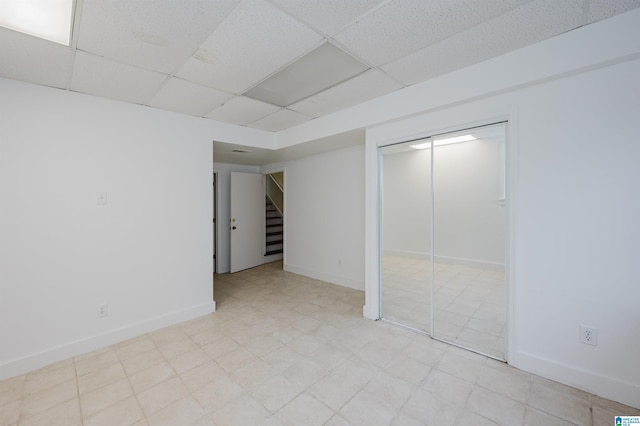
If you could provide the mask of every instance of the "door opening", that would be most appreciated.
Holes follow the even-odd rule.
[[[265,175],[265,251],[265,264],[284,259],[285,237],[285,205],[284,201],[285,194],[284,171],[275,171]]]
[[[213,270],[214,274],[218,272],[218,260],[217,256],[218,250],[218,229],[217,218],[218,214],[217,210],[218,202],[217,179],[217,172],[213,172],[213,217],[212,221],[213,223]]]

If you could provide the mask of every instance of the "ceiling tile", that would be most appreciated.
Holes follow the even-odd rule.
[[[261,80],[309,51],[323,39],[319,34],[278,9],[262,0],[243,0],[238,6],[201,47],[185,64],[177,74],[179,77],[215,88],[221,88],[236,93],[241,93]]]
[[[332,36],[347,25],[355,20],[373,7],[383,2],[382,0],[315,0],[303,2],[299,0],[270,0],[271,3],[275,4],[283,10],[300,20],[308,24],[325,35]]]
[[[459,32],[474,26],[486,20],[507,12],[525,3],[530,0],[394,0],[385,5],[335,36],[335,39],[356,55],[376,66],[388,63]]]
[[[382,67],[389,75],[408,85],[414,84],[479,62],[545,39],[579,26],[582,18],[582,0],[565,0],[551,4],[545,0],[538,0],[467,30]]]
[[[246,125],[262,118],[277,111],[280,107],[246,97],[242,96],[236,96],[204,116],[208,118],[224,122],[241,125]]]
[[[210,1],[188,0],[181,1],[169,0],[138,1],[84,0],[78,40],[78,48],[116,61],[166,73],[174,73],[193,53],[198,47],[216,28],[237,4],[240,0],[222,0]]]
[[[334,112],[383,95],[399,89],[403,86],[390,78],[382,72],[377,70],[370,70],[347,81],[308,98],[290,106],[289,109],[311,116],[317,117]]]
[[[589,9],[589,22],[592,22],[614,16],[621,13],[640,7],[640,0],[619,0],[615,1],[609,0],[590,0]]]
[[[275,113],[252,123],[248,126],[255,128],[268,131],[279,131],[296,125],[312,119],[313,118],[297,112],[286,109],[281,109]]]
[[[126,65],[80,51],[76,55],[70,89],[79,92],[140,104],[145,104],[158,90],[166,79],[166,75]]]
[[[159,108],[182,113],[198,116],[203,116],[208,112],[230,99],[233,95],[219,90],[210,88],[174,77],[166,81],[166,82],[154,97],[149,101],[148,105]]]
[[[59,88],[66,88],[71,74],[73,53],[72,49],[62,45],[1,27],[0,28],[0,76],[13,79]]]

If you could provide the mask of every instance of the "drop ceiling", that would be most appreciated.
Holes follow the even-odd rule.
[[[640,6],[640,0],[238,0],[156,0],[152,1],[76,0],[72,39],[69,47],[0,27],[0,76],[196,116],[272,132],[276,132],[533,43]],[[343,77],[319,87],[302,81],[287,67],[328,47],[359,66],[342,73],[344,66],[330,58],[324,60],[324,68]],[[309,89],[296,96],[278,93],[273,97],[256,95],[261,89],[282,91],[295,84]]]

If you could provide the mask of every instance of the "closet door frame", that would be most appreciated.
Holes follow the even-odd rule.
[[[365,206],[371,213],[365,216],[365,304],[362,309],[365,318],[376,320],[382,319],[381,296],[382,219],[381,178],[381,152],[380,148],[413,140],[425,139],[436,136],[501,123],[505,123],[505,156],[504,160],[505,174],[505,276],[506,336],[504,360],[511,364],[517,364],[515,346],[515,302],[516,298],[514,250],[515,246],[515,231],[516,219],[513,209],[517,203],[515,186],[516,174],[517,145],[516,141],[517,115],[514,110],[507,114],[477,121],[469,122],[465,125],[455,125],[440,129],[380,140],[367,140],[365,148],[366,164],[365,173],[367,181],[373,184],[366,187]],[[433,322],[431,322],[431,331],[433,331]]]

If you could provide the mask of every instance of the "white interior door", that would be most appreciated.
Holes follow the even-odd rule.
[[[232,172],[230,183],[230,211],[231,215],[230,232],[230,273],[254,267],[263,264],[264,257],[265,219],[265,199],[264,176],[260,174]]]

